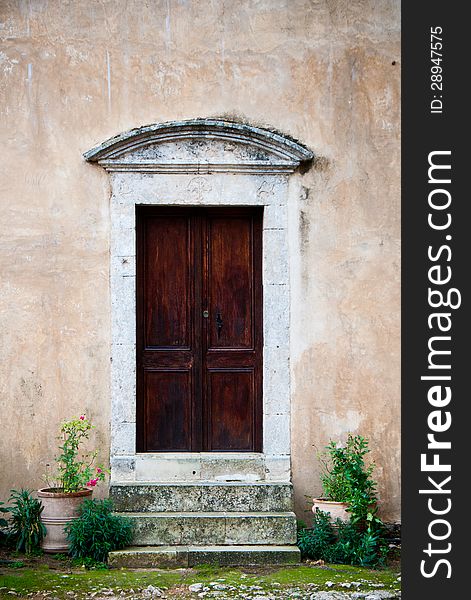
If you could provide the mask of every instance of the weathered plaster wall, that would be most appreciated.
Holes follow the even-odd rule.
[[[399,339],[399,42],[399,0],[192,0],[1,0],[0,5],[1,143],[2,155],[0,230],[0,419],[0,496],[3,500],[12,486],[40,486],[43,465],[54,454],[54,436],[60,419],[86,411],[97,425],[96,437],[105,459],[109,442],[109,184],[106,172],[83,161],[81,153],[114,134],[147,123],[196,117],[231,115],[248,122],[280,129],[307,144],[319,157],[312,170],[299,177],[304,191],[290,211],[290,246],[293,301],[291,359],[293,380],[292,413],[293,474],[300,517],[305,507],[305,496],[320,493],[315,449],[350,430],[369,436],[386,520],[400,519],[399,489]]]

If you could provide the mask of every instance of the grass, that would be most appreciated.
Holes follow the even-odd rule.
[[[299,566],[279,568],[269,567],[228,568],[205,565],[189,569],[131,570],[124,569],[110,570],[89,570],[76,566],[66,557],[55,559],[48,557],[47,563],[29,564],[19,565],[23,561],[15,560],[8,564],[0,564],[0,598],[13,598],[7,592],[14,591],[19,595],[38,594],[48,591],[56,598],[70,598],[67,592],[76,592],[79,596],[108,589],[131,594],[152,585],[161,589],[168,589],[173,597],[191,597],[188,593],[188,586],[193,583],[207,584],[219,580],[230,586],[236,587],[257,585],[266,590],[295,586],[315,586],[317,590],[344,589],[339,585],[354,582],[361,582],[361,591],[377,588],[379,584],[385,590],[399,589],[398,572],[392,569],[376,570],[339,565],[325,565],[317,566],[306,564]]]

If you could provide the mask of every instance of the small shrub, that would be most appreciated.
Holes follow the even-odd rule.
[[[313,528],[298,531],[298,543],[303,557],[334,563],[374,567],[383,565],[388,551],[384,525],[377,515],[376,483],[372,477],[375,464],[365,465],[365,457],[369,451],[367,438],[349,433],[345,443],[331,441],[319,456],[322,471],[321,480],[324,497],[330,501],[347,503],[350,519],[346,523],[338,519],[335,524],[331,523],[329,514],[319,511],[315,512]]]
[[[0,516],[0,542],[0,547],[6,544],[7,538],[7,531],[8,523],[7,519],[4,518]],[[0,501],[0,515],[3,513],[4,514],[8,513],[9,509],[3,506],[4,503]]]
[[[22,489],[20,490],[11,490],[11,495],[9,500],[13,505],[8,509],[11,514],[10,531],[10,535],[16,540],[16,550],[31,554],[39,551],[40,545],[46,533],[46,529],[40,519],[43,508],[42,503],[37,499],[32,497],[32,492],[28,490]]]
[[[307,527],[306,523],[302,520],[301,519],[297,519],[296,522],[297,529],[298,531],[301,530],[308,528]]]
[[[110,551],[120,549],[130,544],[132,537],[132,524],[130,520],[124,517],[112,514],[112,504],[110,500],[85,500],[81,505],[79,517],[66,525],[65,529],[70,546],[70,553],[75,558],[92,559],[97,562],[106,562]]]
[[[3,528],[8,526],[8,521],[5,519],[1,517],[0,518],[0,528]],[[9,509],[3,506],[4,503],[0,501],[0,513],[6,514],[5,513],[9,512]]]
[[[331,525],[329,514],[319,510],[314,514],[313,529],[302,529],[298,531],[298,545],[301,551],[303,558],[308,558],[314,560],[324,560],[331,563],[330,556],[331,548],[335,541],[334,531]]]
[[[362,530],[352,519],[350,522],[338,524],[338,538],[336,544],[335,553],[333,562],[344,564],[357,565],[365,567],[377,567],[384,566],[388,548],[384,535],[384,530],[371,523],[367,528]]]
[[[370,521],[366,529],[359,527],[358,523],[351,520],[345,523],[338,519],[333,527],[330,519],[330,515],[322,511],[317,511],[314,516],[313,528],[298,531],[298,545],[304,558],[339,564],[347,564],[368,567],[378,567],[384,565],[388,549],[384,534],[384,529],[374,521]]]
[[[355,504],[358,510],[366,514],[368,506],[376,502],[376,483],[371,477],[374,465],[365,466],[364,458],[369,451],[367,439],[362,436],[349,434],[345,445],[331,440],[325,451],[319,455],[322,470],[321,481],[325,498],[334,501]]]

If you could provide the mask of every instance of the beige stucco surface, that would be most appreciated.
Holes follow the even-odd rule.
[[[400,520],[400,245],[399,145],[400,39],[400,3],[396,0],[251,0],[232,1],[136,0],[1,0],[0,5],[0,142],[2,150],[0,232],[0,499],[5,499],[11,487],[39,487],[45,463],[52,460],[59,421],[84,412],[96,423],[95,440],[105,461],[108,457],[110,404],[109,181],[105,171],[84,161],[81,153],[111,136],[136,126],[169,120],[228,115],[252,124],[275,128],[298,139],[317,154],[317,162],[301,178],[302,192],[290,208],[292,424],[292,465],[299,517],[306,507],[304,496],[320,493],[316,449],[351,430],[369,436],[385,520]]]

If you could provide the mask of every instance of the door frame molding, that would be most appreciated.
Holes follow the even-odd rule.
[[[210,119],[165,123],[133,130],[110,139],[84,154],[85,159],[103,167],[110,173],[111,183],[110,295],[111,299],[111,441],[110,459],[112,482],[155,481],[290,481],[290,356],[289,201],[295,202],[301,192],[300,175],[290,176],[300,164],[312,161],[314,154],[294,140],[270,131],[245,125]],[[136,205],[197,206],[264,206],[262,244],[263,322],[263,451],[259,453],[136,453],[136,238],[135,225]]]

